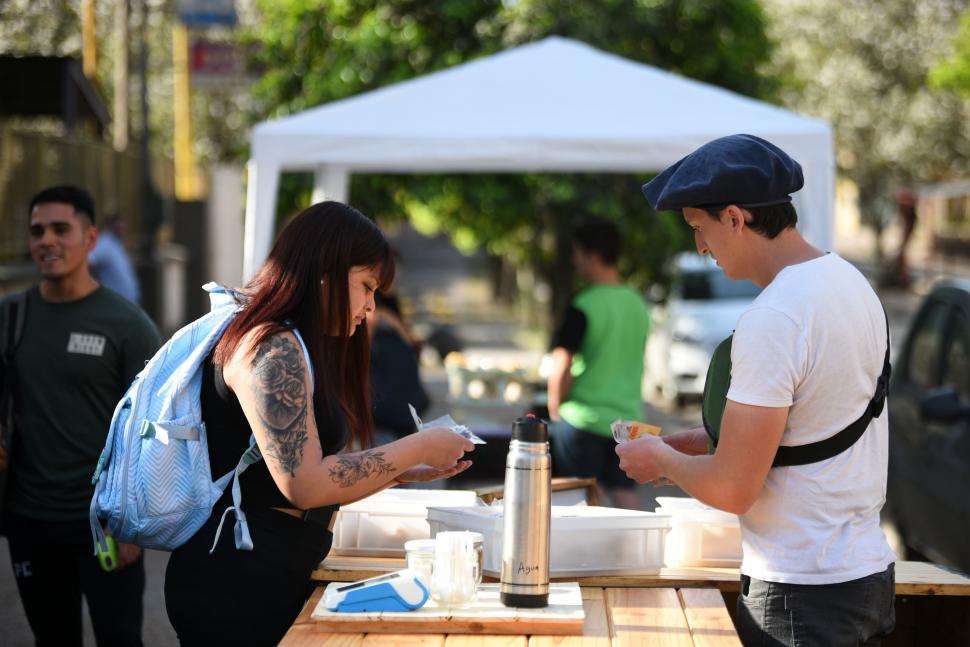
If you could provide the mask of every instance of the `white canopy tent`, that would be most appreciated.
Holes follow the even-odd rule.
[[[713,138],[735,133],[755,134],[778,144],[803,165],[806,187],[794,196],[802,231],[811,242],[825,250],[832,248],[835,170],[831,129],[827,123],[612,55],[570,39],[552,37],[446,70],[310,109],[292,116],[258,124],[253,131],[245,225],[244,275],[250,278],[268,254],[274,234],[275,205],[280,173],[291,169],[315,172],[314,199],[347,200],[351,172],[449,173],[480,172],[657,172]]]

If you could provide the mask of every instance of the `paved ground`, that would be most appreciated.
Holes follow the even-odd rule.
[[[402,260],[399,290],[409,300],[418,324],[434,322],[450,324],[470,349],[485,353],[490,349],[507,352],[515,349],[519,331],[514,319],[491,303],[483,259],[460,256],[443,238],[429,241],[407,229],[395,235]],[[150,647],[167,647],[178,644],[165,612],[163,591],[164,573],[169,554],[149,550],[147,557],[147,590],[145,596],[145,644]],[[16,592],[5,539],[0,538],[0,647],[28,647],[33,641]],[[893,338],[900,342],[919,297],[907,292],[883,292],[881,296],[889,315]],[[672,431],[696,426],[700,421],[699,407],[694,405],[681,412],[668,411],[648,402],[646,419]],[[446,377],[442,368],[430,366],[424,370],[424,378],[435,399],[435,406],[426,418],[448,410],[443,397],[447,390]],[[637,490],[641,509],[653,509],[655,496],[678,495],[680,490],[672,487],[656,489],[644,485]],[[94,642],[85,613],[86,633],[85,644],[91,646]],[[506,425],[517,414],[510,408]]]

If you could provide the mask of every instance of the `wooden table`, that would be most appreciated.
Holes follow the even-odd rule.
[[[563,477],[556,477],[551,479],[551,492],[554,505],[561,505],[555,502],[557,492],[582,491],[585,504],[598,507],[601,503],[597,480],[593,478]],[[478,497],[486,504],[491,504],[495,501],[503,499],[504,493],[504,483],[498,485],[478,487],[475,491]]]
[[[568,636],[453,634],[326,633],[316,627],[310,616],[322,594],[323,586],[317,589],[281,643],[281,647],[309,647],[336,646],[347,647],[389,645],[397,646],[496,647],[604,647],[645,644],[675,647],[737,647],[741,645],[721,595],[715,588],[619,587],[583,586],[582,591],[586,617],[582,636]]]
[[[581,577],[564,579],[577,582],[584,586],[615,587],[713,587],[723,592],[738,593],[740,586],[739,570],[735,568],[685,568],[662,568],[659,574],[651,575]],[[896,593],[900,596],[953,596],[970,597],[970,577],[933,563],[904,561],[896,563]],[[312,574],[311,578],[318,581],[353,581],[404,568],[404,559],[387,558],[335,557],[329,555]]]
[[[322,589],[317,592],[284,640],[283,645],[445,645],[449,647],[479,645],[498,647],[505,645],[573,645],[612,646],[648,643],[660,645],[738,645],[731,620],[739,587],[738,569],[712,568],[665,568],[657,575],[566,578],[580,583],[583,589],[587,620],[583,637],[500,636],[458,635],[395,636],[392,643],[388,635],[340,634],[324,636],[314,631],[309,618]],[[970,577],[935,564],[923,562],[897,562],[896,567],[896,630],[883,647],[907,645],[970,645]],[[402,559],[328,557],[311,576],[318,581],[352,581],[405,567]]]

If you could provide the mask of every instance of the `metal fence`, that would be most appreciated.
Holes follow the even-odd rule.
[[[27,212],[30,200],[35,193],[45,187],[58,184],[73,184],[88,190],[95,200],[98,218],[113,212],[119,212],[126,218],[129,245],[136,240],[142,224],[139,174],[140,155],[130,150],[122,152],[115,151],[110,145],[77,137],[62,137],[19,131],[7,126],[0,126],[0,265],[17,265],[27,260]],[[156,190],[163,196],[173,196],[173,172],[170,164],[153,160],[151,171]]]

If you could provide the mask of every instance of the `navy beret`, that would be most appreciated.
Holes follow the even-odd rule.
[[[701,208],[724,207],[732,204],[742,207],[758,207],[791,202],[791,194],[801,189],[804,183],[801,166],[781,149],[765,140],[748,134],[737,134],[713,140],[674,164],[643,186],[643,192],[655,210],[678,210],[689,207]]]

